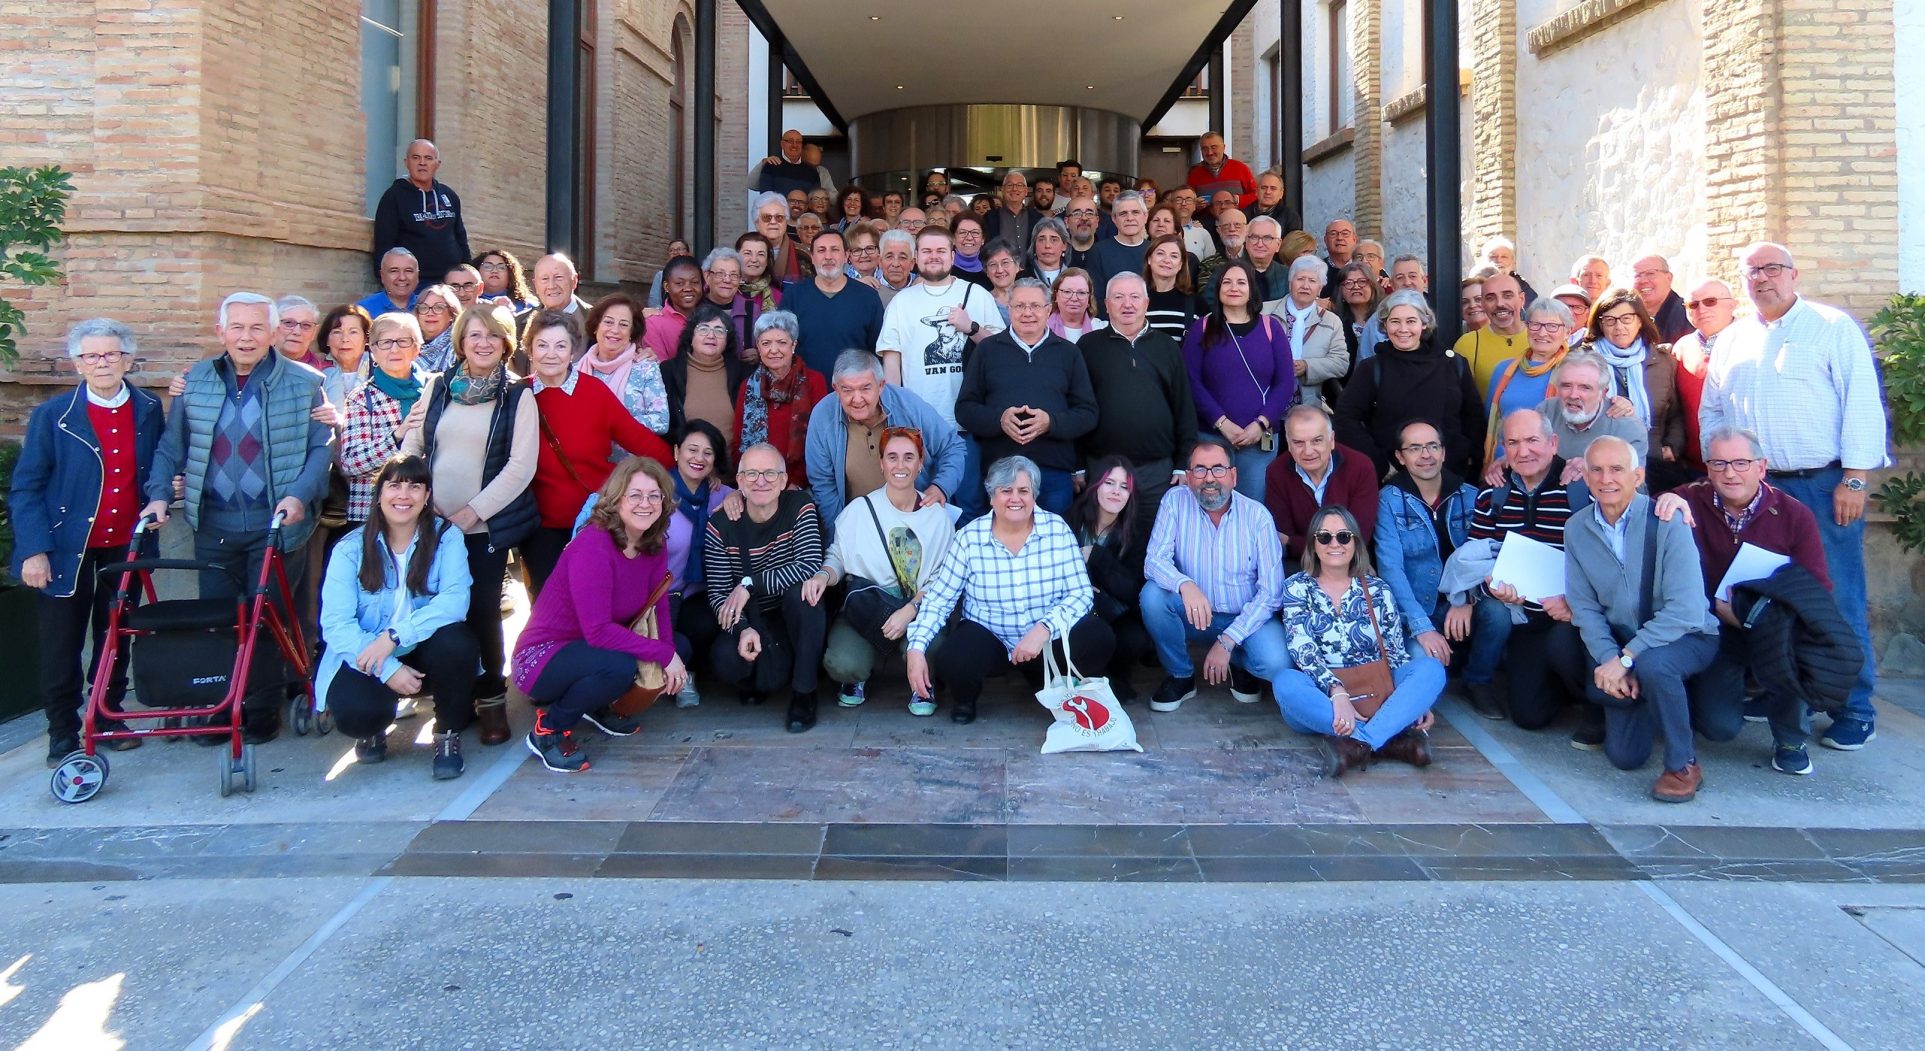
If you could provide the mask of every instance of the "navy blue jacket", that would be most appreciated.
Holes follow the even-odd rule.
[[[40,405],[32,413],[7,502],[15,534],[12,568],[17,576],[25,559],[38,554],[48,555],[52,578],[44,593],[54,597],[71,597],[102,492],[103,468],[99,444],[88,414],[85,388],[83,384]],[[157,397],[130,385],[136,435],[135,503],[144,504],[143,494],[163,426],[163,410]]]

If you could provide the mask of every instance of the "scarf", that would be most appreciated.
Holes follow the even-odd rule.
[[[422,390],[422,383],[418,375],[412,373],[404,379],[396,379],[380,369],[374,369],[369,378],[369,382],[379,391],[397,402],[399,415],[404,419],[419,398]]]
[[[952,268],[957,271],[975,274],[983,273],[983,265],[979,255],[965,255],[957,251],[953,257]]]
[[[713,483],[712,478],[706,479],[692,492],[678,470],[673,475],[676,500],[676,513],[681,515],[690,522],[692,539],[683,575],[685,594],[700,594],[702,590],[704,540],[710,511],[709,504]]]
[[[1076,336],[1070,336],[1068,328],[1058,313],[1052,312],[1047,320],[1047,330],[1061,338],[1074,342],[1082,336],[1107,327],[1107,323],[1093,314],[1086,314],[1083,320],[1082,329]]]
[[[621,398],[625,390],[630,373],[637,359],[639,351],[637,344],[631,343],[623,348],[613,360],[605,361],[598,359],[596,349],[592,347],[578,361],[575,366],[577,372],[591,376],[601,381]]]
[[[1548,361],[1540,364],[1532,364],[1528,349],[1523,356],[1513,359],[1514,365],[1494,380],[1494,384],[1490,397],[1486,439],[1484,447],[1484,462],[1491,463],[1501,432],[1501,415],[1500,408],[1502,397],[1510,381],[1521,371],[1524,375],[1535,378],[1544,375],[1559,366],[1564,360],[1570,349],[1568,345],[1557,350]]]
[[[742,406],[743,427],[739,447],[745,449],[754,444],[770,441],[769,414],[772,407],[795,403],[797,407],[788,417],[787,451],[801,449],[805,443],[810,406],[802,403],[807,395],[807,369],[799,362],[792,362],[788,375],[778,380],[765,366],[758,366],[745,385]]]
[[[450,397],[456,402],[463,405],[472,406],[490,402],[499,396],[506,381],[506,367],[503,363],[486,376],[478,379],[473,377],[464,369],[460,370],[449,384]]]
[[[451,326],[433,339],[424,343],[417,358],[419,368],[435,373],[444,372],[454,361],[454,328]]]
[[[1641,337],[1628,348],[1619,349],[1608,340],[1595,340],[1589,345],[1605,358],[1612,371],[1612,394],[1631,399],[1638,418],[1646,429],[1652,426],[1652,410],[1649,394],[1645,383],[1643,366],[1648,353]]]
[[[766,274],[762,277],[753,280],[743,279],[739,292],[753,308],[750,314],[751,325],[755,316],[775,308],[779,301],[779,297],[772,289],[771,279]]]

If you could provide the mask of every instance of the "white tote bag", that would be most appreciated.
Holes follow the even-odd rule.
[[[1106,678],[1083,676],[1075,666],[1066,636],[1063,640],[1064,665],[1059,668],[1054,657],[1054,645],[1046,644],[1043,649],[1045,684],[1035,696],[1052,715],[1053,720],[1041,749],[1042,754],[1131,750],[1141,752],[1132,721],[1115,697]]]

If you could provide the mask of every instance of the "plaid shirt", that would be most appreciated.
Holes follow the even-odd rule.
[[[349,393],[342,411],[344,419],[336,457],[337,467],[349,486],[347,519],[357,523],[367,521],[373,502],[373,482],[385,462],[399,452],[400,443],[393,435],[403,418],[397,401],[374,386],[372,382],[364,380]],[[422,398],[427,398],[431,392],[424,386]]]
[[[1023,635],[1039,621],[1047,625],[1052,638],[1061,638],[1093,608],[1093,592],[1077,539],[1067,523],[1055,514],[1037,508],[1032,532],[1015,554],[992,535],[993,514],[978,518],[960,529],[933,581],[927,586],[918,613],[907,633],[908,648],[925,651],[961,599],[964,617],[987,629],[1012,651]]]

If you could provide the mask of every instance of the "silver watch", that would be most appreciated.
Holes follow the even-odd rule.
[[[1843,484],[1849,491],[1856,492],[1864,492],[1867,488],[1867,481],[1862,478],[1853,477],[1844,479]]]

